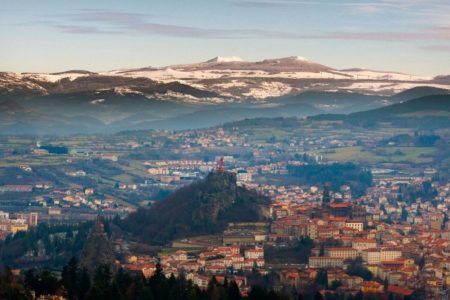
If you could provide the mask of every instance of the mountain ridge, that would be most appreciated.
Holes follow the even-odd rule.
[[[226,103],[188,103],[184,101],[177,101],[169,98],[165,100],[140,93],[117,90],[109,90],[46,95],[28,98],[0,97],[0,133],[5,134],[45,134],[108,133],[126,130],[159,129],[168,130],[179,130],[210,127],[245,119],[254,118],[292,117],[303,118],[327,113],[336,114],[346,114],[378,108],[402,102],[405,97],[415,98],[447,91],[426,87],[413,89],[397,96],[387,97],[346,92],[333,92],[307,91],[294,96],[274,98],[262,103],[257,102],[251,103],[246,102]]]
[[[329,91],[348,91],[380,95],[392,95],[404,90],[421,85],[428,85],[433,87],[450,89],[450,82],[446,81],[447,76],[423,77],[392,71],[379,71],[360,68],[338,69],[315,62],[299,56],[292,56],[277,58],[270,58],[252,62],[243,60],[238,57],[218,57],[198,63],[171,65],[160,67],[129,68],[103,72],[92,72],[88,70],[72,70],[50,73],[22,73],[0,72],[0,95],[25,95],[29,93],[33,95],[41,95],[73,91],[75,85],[79,89],[109,89],[117,87],[133,90],[137,92],[144,87],[161,90],[168,83],[189,86],[197,91],[200,96],[187,92],[182,92],[174,96],[180,101],[190,101],[189,98],[204,99],[212,97],[205,94],[212,93],[223,101],[242,101],[255,100],[264,101],[271,97],[294,95],[308,90]],[[172,90],[177,93],[178,89]]]
[[[22,73],[0,72],[0,102],[4,109],[3,118],[0,122],[0,129],[5,133],[38,133],[65,134],[97,132],[111,132],[138,129],[188,129],[190,122],[194,128],[213,126],[246,118],[269,117],[303,117],[325,113],[341,113],[345,114],[377,108],[423,96],[450,92],[450,82],[443,76],[426,78],[395,72],[387,72],[362,69],[349,69],[339,70],[296,56],[271,58],[253,62],[243,61],[236,57],[219,57],[196,64],[172,65],[165,67],[147,67],[131,69],[122,69],[98,73],[77,69],[53,73]]]
[[[357,112],[349,114],[332,114],[318,115],[309,117],[310,120],[329,120],[346,122],[347,124],[371,128],[375,127],[380,123],[391,123],[399,127],[419,128],[432,130],[446,128],[450,127],[450,94],[443,94],[439,95],[428,95],[397,103],[388,106],[365,111]]]

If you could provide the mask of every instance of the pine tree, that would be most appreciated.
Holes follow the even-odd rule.
[[[145,287],[141,289],[137,297],[137,300],[154,300],[155,298],[150,288],[149,287]]]
[[[419,269],[421,270],[425,265],[425,257],[423,256],[421,256],[418,262]]]
[[[64,285],[66,292],[67,290],[67,295],[69,299],[75,299],[77,295],[76,294],[77,287],[76,285],[78,281],[78,263],[75,257],[72,257],[69,261],[67,265],[63,267],[63,270],[61,276],[62,284]]]
[[[78,276],[77,277],[78,279],[76,283],[77,287],[76,291],[78,295],[78,299],[84,299],[91,286],[91,283],[89,274],[87,269],[83,267],[79,272]]]
[[[355,296],[355,300],[363,300],[364,298],[364,296],[362,292],[360,290]]]
[[[261,287],[259,286],[253,286],[251,290],[248,297],[248,300],[256,300],[265,299],[267,296],[267,291]]]
[[[328,286],[328,280],[327,271],[324,269],[319,269],[316,276],[315,281],[318,285],[324,288],[327,288]]]
[[[10,269],[6,267],[0,274],[0,299],[5,299],[31,300],[32,298],[31,293],[26,288],[20,280],[20,279],[14,277]]]
[[[222,292],[223,287],[219,285],[219,284],[215,276],[212,276],[212,277],[208,284],[207,293],[209,297],[210,300],[220,300],[221,298],[221,294],[223,294],[223,290]]]
[[[314,300],[324,300],[324,298],[320,292],[317,292],[314,296]]]
[[[230,300],[239,300],[242,298],[241,295],[239,288],[235,281],[231,281],[228,285],[227,294],[227,298]]]

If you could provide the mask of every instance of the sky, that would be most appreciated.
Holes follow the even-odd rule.
[[[339,69],[356,67],[403,72],[412,74],[430,76],[450,73],[450,0],[377,0],[373,1],[333,0],[165,0],[158,1],[148,0],[17,0],[2,2],[0,9],[0,71],[23,72],[55,72],[73,69],[96,71],[106,71],[115,69],[199,62],[218,56],[238,56],[247,61],[252,61],[298,55],[313,61]]]

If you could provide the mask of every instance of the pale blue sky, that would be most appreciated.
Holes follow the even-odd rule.
[[[33,72],[52,72],[73,69],[83,69],[98,71],[129,67],[158,66],[203,61],[216,56],[238,56],[250,61],[296,55],[337,68],[362,67],[385,70],[394,70],[421,75],[450,74],[450,0],[408,0],[347,1],[317,0],[306,1],[294,0],[167,0],[162,1],[138,0],[89,0],[18,0],[14,1],[3,1],[0,10],[0,35],[2,42],[0,49],[0,71]]]

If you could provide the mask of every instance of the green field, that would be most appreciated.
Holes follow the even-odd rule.
[[[250,133],[249,131],[249,138],[251,142],[256,143],[263,143],[267,142],[267,140],[273,137],[275,137],[276,141],[279,141],[286,137],[290,135],[290,132],[281,129],[273,128],[252,128]]]
[[[21,165],[40,166],[53,165],[57,165],[66,164],[66,159],[71,158],[72,160],[76,160],[70,157],[64,156],[50,155],[38,157],[39,156],[19,155],[13,156],[3,157],[0,163],[0,167],[17,167]]]
[[[110,194],[104,194],[105,198],[109,198],[114,200],[117,203],[121,205],[130,207],[135,208],[139,207],[138,206],[132,203],[128,202],[123,199],[122,199]]]
[[[310,154],[317,154],[322,155],[326,158],[331,160],[342,161],[367,162],[371,163],[388,162],[413,162],[419,160],[422,155],[431,155],[435,152],[435,148],[431,147],[378,147],[372,150],[365,150],[360,147],[347,147],[343,148],[326,149],[315,151],[311,151]]]
[[[122,170],[127,173],[140,177],[147,177],[148,175],[147,166],[144,165],[144,161],[136,160],[130,160],[126,162],[130,165],[129,166],[125,165],[121,165]]]
[[[133,182],[133,177],[127,174],[124,173],[113,177],[113,179],[118,181],[122,183],[126,183],[128,184]]]

